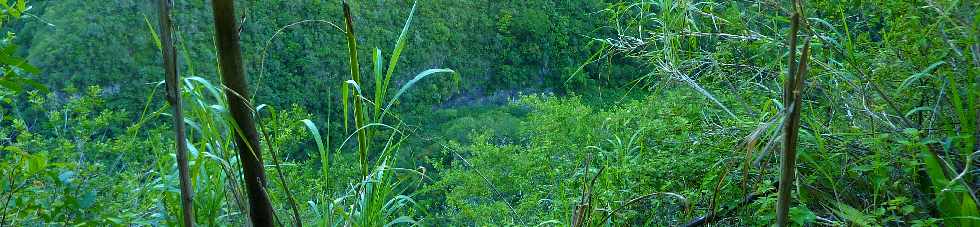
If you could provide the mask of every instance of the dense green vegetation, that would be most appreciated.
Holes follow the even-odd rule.
[[[397,73],[399,79],[409,78],[419,70],[435,67],[456,69],[467,78],[460,81],[434,81],[425,84],[424,92],[417,92],[406,98],[414,103],[437,104],[450,99],[472,99],[501,92],[534,91],[561,87],[564,77],[588,58],[591,39],[583,35],[601,25],[604,18],[577,12],[593,12],[603,8],[599,1],[587,1],[582,4],[565,1],[519,1],[507,2],[476,0],[424,1],[418,10],[415,25]],[[155,28],[156,8],[135,0],[118,0],[111,3],[84,1],[38,2],[30,12],[44,19],[24,20],[19,39],[32,63],[44,70],[42,80],[56,91],[71,86],[99,85],[107,89],[106,99],[112,106],[132,111],[140,109],[145,101],[146,83],[158,81],[163,72],[150,30]],[[254,89],[268,95],[257,96],[259,102],[280,105],[299,104],[318,113],[325,113],[327,102],[321,99],[308,99],[309,94],[325,95],[338,92],[330,81],[348,77],[344,36],[334,25],[340,25],[341,11],[337,1],[305,1],[273,0],[269,1],[245,1],[239,4],[245,22],[241,35],[248,69],[253,75]],[[185,63],[185,74],[217,79],[212,59],[216,59],[209,2],[196,1],[176,1],[174,19],[180,31],[178,49],[194,61]],[[367,53],[379,48],[388,56],[412,5],[412,1],[364,1],[353,6],[360,27],[360,51]],[[362,54],[361,61],[369,62],[371,55]],[[368,70],[369,65],[362,65],[363,70]]]
[[[351,1],[349,15],[339,0],[281,0],[235,1],[248,98],[230,90],[227,64],[219,64],[219,38],[212,7],[213,0],[174,1],[172,16],[180,91],[184,119],[176,118],[167,95],[162,51],[171,43],[163,38],[157,1],[50,1],[0,0],[0,25],[5,32],[0,48],[0,226],[172,226],[189,219],[198,225],[239,226],[257,224],[253,186],[258,185],[272,205],[276,225],[349,226],[415,225],[428,226],[665,226],[688,225],[759,226],[776,224],[780,173],[790,173],[788,225],[813,226],[980,226],[980,37],[980,2],[947,0],[905,1],[867,0],[752,1],[673,0],[493,1],[487,0]],[[193,220],[182,214],[175,122],[185,124]],[[245,179],[248,156],[260,159],[266,179]],[[787,149],[795,147],[795,173],[779,165]],[[793,105],[793,83],[798,77],[800,101]],[[257,144],[244,137],[254,124]],[[248,108],[234,108],[239,96]],[[251,155],[243,144],[256,144]],[[255,123],[240,121],[247,114]]]

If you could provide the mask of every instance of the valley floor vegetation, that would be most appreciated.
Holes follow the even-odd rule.
[[[164,0],[56,1],[0,0],[0,25],[5,33],[0,45],[0,226],[787,226],[980,226],[980,1],[944,0],[760,0],[738,1],[694,0],[392,0],[386,1],[294,0]]]

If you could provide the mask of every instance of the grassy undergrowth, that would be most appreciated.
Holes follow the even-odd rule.
[[[345,62],[345,75],[306,79],[309,84],[325,84],[328,94],[305,93],[306,103],[280,106],[253,102],[269,179],[265,189],[273,204],[277,225],[338,226],[673,226],[695,224],[734,226],[764,226],[774,223],[785,112],[782,85],[787,79],[789,8],[776,2],[658,0],[654,1],[596,1],[604,10],[583,13],[607,22],[577,36],[589,40],[590,58],[565,72],[563,85],[547,89],[516,88],[493,99],[503,104],[475,105],[421,105],[407,100],[445,95],[441,85],[471,82],[476,76],[442,68],[439,59],[452,57],[453,49],[431,59],[410,59],[415,28],[430,15],[408,8],[389,47],[360,46],[374,28],[359,25],[359,16],[338,6],[335,20],[315,21],[347,46],[344,58],[323,60]],[[980,3],[965,1],[806,1],[801,39],[812,41],[812,69],[803,86],[796,180],[789,215],[793,226],[980,226],[978,203],[980,143],[980,46],[976,37]],[[139,110],[128,110],[106,103],[106,95],[119,88],[93,86],[46,91],[0,91],[0,226],[178,226],[181,211],[169,108],[161,99],[162,82],[136,88],[147,91]],[[247,200],[224,86],[200,69],[214,67],[209,58],[184,53],[180,56],[188,152],[196,224],[214,226],[248,226]],[[519,18],[553,18],[549,15],[503,15],[496,24],[510,36],[527,35],[509,26],[549,29],[548,23],[563,23],[559,14],[556,21],[523,21]],[[465,69],[460,72],[547,74],[547,62],[539,68],[499,70]],[[507,75],[509,85],[534,84],[535,75]],[[264,89],[254,95],[259,97],[307,91]],[[245,50],[267,55],[278,46],[271,45]],[[531,42],[521,53],[551,49]],[[574,61],[543,53],[538,61]],[[7,74],[20,71],[0,59]],[[327,109],[306,109],[314,101]],[[515,44],[511,37],[499,37],[507,45]],[[418,7],[442,7],[421,2]]]

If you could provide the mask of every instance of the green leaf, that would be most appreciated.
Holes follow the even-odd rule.
[[[837,203],[837,209],[833,212],[842,217],[846,220],[858,226],[870,226],[869,218],[865,214],[858,210],[848,205],[841,203]]]
[[[64,184],[68,184],[74,178],[75,174],[75,172],[73,171],[64,171],[58,175],[59,180]]]
[[[804,206],[799,206],[797,207],[792,207],[790,210],[790,216],[793,222],[799,226],[803,226],[806,224],[813,223],[816,219],[816,215],[810,210]]]
[[[905,113],[904,116],[907,118],[914,114],[918,112],[925,111],[932,111],[932,108],[926,107],[918,107],[916,108],[911,110]]]
[[[14,17],[17,18],[21,17],[22,11],[23,10],[19,10],[20,6],[20,5],[24,4],[23,0],[18,0],[18,1],[15,6],[9,6],[5,4],[6,7],[9,14]]]
[[[49,91],[47,87],[40,83],[30,79],[22,78],[21,77],[21,82],[24,84],[31,85],[29,86],[33,87],[42,93],[48,93]]]
[[[383,60],[381,56],[381,49],[374,49],[376,50],[373,56],[374,74],[375,87],[374,102],[374,115],[377,119],[381,119],[379,115],[381,102],[380,102],[384,97],[384,85],[382,79],[382,64]]]
[[[960,212],[960,216],[973,217],[973,219],[961,219],[962,226],[980,226],[980,212],[978,212],[977,204],[975,203],[970,195],[966,193],[960,193],[962,200]]]
[[[144,20],[147,26],[147,27],[151,34],[152,40],[153,38],[154,43],[159,51],[162,51],[162,43],[158,35],[155,30],[153,25],[149,22],[148,18],[144,15]]]
[[[401,216],[391,221],[384,226],[386,227],[393,226],[399,224],[414,224],[417,222],[411,218],[407,216]]]
[[[42,153],[41,154],[33,155],[29,156],[28,171],[28,175],[32,175],[40,172],[46,169],[48,165],[48,161],[47,156]]]
[[[23,88],[20,83],[15,82],[9,79],[6,78],[8,77],[2,77],[4,78],[0,78],[0,87],[3,87],[8,89],[14,91],[14,93],[19,93],[23,91]]]
[[[945,61],[940,61],[935,63],[934,63],[922,71],[918,73],[912,75],[905,79],[896,91],[899,93],[909,86],[914,82],[931,75],[931,72],[940,66],[946,63]]]
[[[425,78],[430,75],[438,73],[450,73],[455,74],[456,72],[450,69],[429,69],[420,73],[413,79],[409,81],[403,86],[398,90],[386,106],[382,115],[389,110],[394,103],[402,95],[417,82]]]
[[[80,199],[78,202],[79,208],[86,209],[91,207],[93,206],[96,199],[96,193],[93,191],[87,191]]]
[[[417,4],[417,2],[413,2],[413,5],[407,20],[406,21],[396,42],[395,48],[393,50],[392,57],[391,55],[389,65],[385,77],[382,90],[386,92],[390,83],[393,74],[395,70],[401,54],[404,49],[405,49],[407,37],[408,32],[413,19]],[[375,100],[377,103],[381,99]]]
[[[13,56],[12,55],[13,53],[6,54],[7,50],[4,50],[4,54],[0,54],[0,63],[12,66],[23,70],[29,73],[34,74],[40,74],[40,69],[28,63],[29,62],[25,59]],[[15,48],[17,48],[13,44],[4,49]]]
[[[950,96],[949,98],[953,106],[953,111],[958,118],[960,123],[964,128],[966,132],[972,132],[974,126],[972,122],[973,118],[970,116],[972,107],[965,107],[954,75],[950,74],[948,78],[950,88]],[[972,151],[972,142],[973,140],[972,133],[964,133],[968,137],[965,141],[964,145],[970,145],[962,147],[961,151],[963,155],[969,155]],[[968,91],[967,97],[970,96]]]
[[[344,124],[345,133],[349,131],[349,125],[348,127],[349,117],[349,105],[348,103],[350,90],[349,85],[348,83],[342,83],[341,91],[342,97],[343,114]]]
[[[326,186],[330,186],[329,181],[330,177],[329,172],[329,158],[325,147],[318,129],[315,124],[311,120],[307,119],[300,120],[306,127],[313,136],[317,145],[318,150],[321,160],[321,173]]]

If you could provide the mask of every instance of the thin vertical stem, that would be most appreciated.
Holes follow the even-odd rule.
[[[271,153],[271,157],[277,173],[280,183],[280,185],[283,189],[287,197],[290,207],[292,211],[293,219],[294,226],[298,227],[302,227],[302,223],[299,212],[299,209],[295,199],[289,187],[288,188],[287,180],[284,174],[279,160],[278,159],[278,155],[268,132],[265,127],[260,127],[263,136],[266,142],[268,148]],[[272,118],[273,121],[278,120],[274,112]]]
[[[789,74],[785,81],[784,98],[784,107],[787,116],[783,125],[783,153],[781,157],[779,182],[777,200],[776,213],[778,226],[787,226],[789,221],[788,213],[791,205],[792,195],[792,189],[795,179],[795,174],[796,151],[798,139],[798,134],[800,126],[800,115],[802,108],[802,97],[801,92],[809,58],[809,52],[810,38],[806,39],[799,64],[795,61],[797,40],[801,24],[802,10],[802,4],[800,0],[794,1],[794,11],[791,20],[789,62],[788,61]]]
[[[176,49],[174,44],[170,11],[173,3],[169,0],[159,0],[159,8],[160,36],[165,72],[166,91],[167,99],[172,107],[174,112],[174,118],[176,154],[179,176],[180,197],[183,219],[183,226],[188,227],[194,227],[193,196],[193,192],[191,186],[188,162],[187,157],[187,144],[185,127],[183,117],[180,86],[177,67]]]

